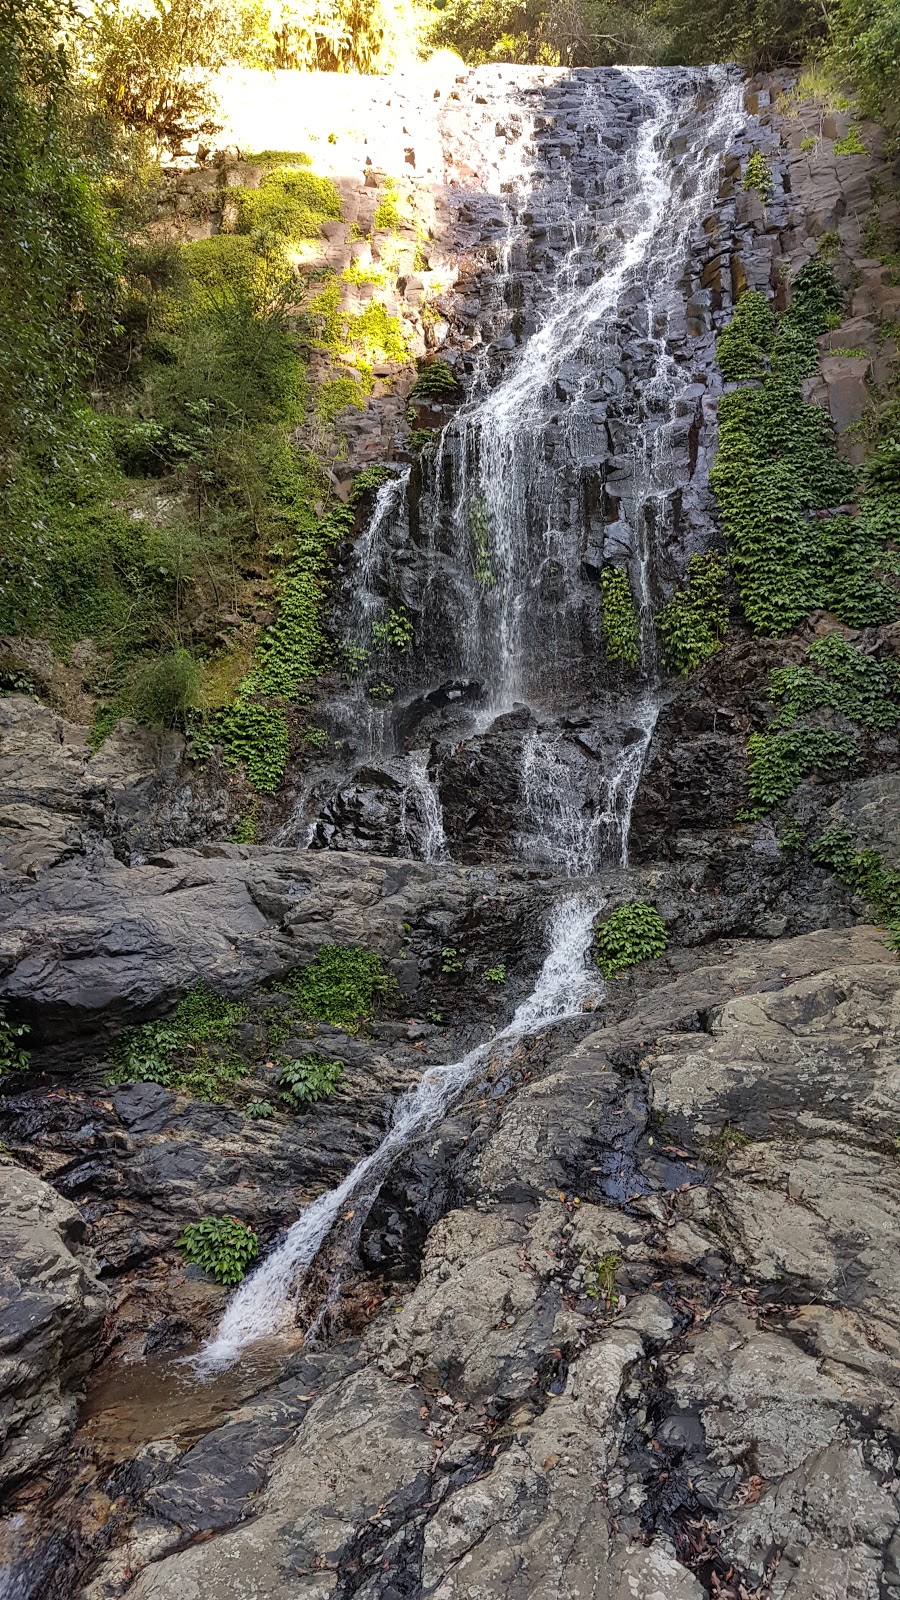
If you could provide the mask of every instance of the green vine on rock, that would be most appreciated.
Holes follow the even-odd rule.
[[[657,616],[656,622],[669,666],[682,675],[695,670],[719,650],[728,627],[729,613],[725,593],[727,578],[726,570],[718,556],[710,554],[694,554],[689,561],[687,587],[676,591]]]
[[[799,726],[792,728],[753,734],[748,741],[748,806],[744,814],[747,819],[759,818],[786,801],[803,778],[815,773],[832,776],[845,774],[854,768],[858,759],[857,742],[850,734]]]
[[[745,191],[757,191],[765,204],[771,199],[773,186],[771,169],[768,161],[763,152],[756,150],[748,160],[743,179],[742,186]]]
[[[602,573],[602,624],[606,657],[609,662],[621,661],[631,669],[637,666],[640,656],[638,617],[627,572],[622,568],[606,565]]]
[[[655,908],[642,900],[637,900],[614,909],[596,928],[594,946],[596,961],[603,975],[608,978],[641,962],[661,956],[667,948],[668,938],[665,923]]]
[[[883,547],[900,498],[900,485],[884,485],[868,470],[864,476],[865,492],[859,516],[850,508],[859,481],[856,470],[838,457],[830,417],[819,407],[802,399],[802,383],[817,369],[817,340],[838,318],[844,297],[828,264],[817,256],[805,264],[792,283],[790,306],[774,324],[763,310],[760,296],[745,294],[717,346],[724,376],[745,385],[721,396],[719,407],[719,446],[711,477],[728,546],[729,560],[747,619],[756,634],[783,634],[813,609],[824,608],[852,626],[883,622],[898,614],[898,594],[878,569],[885,566]]]

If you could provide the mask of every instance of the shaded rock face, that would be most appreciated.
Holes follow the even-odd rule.
[[[771,647],[733,630],[724,651],[688,682],[664,685],[653,727],[640,697],[650,678],[602,666],[595,623],[603,561],[637,558],[634,459],[627,447],[628,400],[663,354],[623,296],[615,355],[592,366],[583,349],[559,372],[544,464],[578,560],[527,587],[554,691],[493,708],[485,666],[435,625],[424,653],[396,659],[391,708],[369,710],[367,748],[298,776],[303,800],[278,817],[279,843],[249,847],[224,842],[237,804],[215,769],[194,768],[176,736],[156,739],[127,726],[93,757],[80,730],[19,695],[0,700],[4,896],[0,905],[0,992],[13,1020],[28,1020],[37,1073],[3,1084],[5,1309],[0,1407],[10,1514],[0,1522],[0,1595],[5,1600],[631,1600],[900,1600],[900,1325],[897,1312],[900,967],[846,889],[780,848],[768,823],[743,824],[746,736],[766,721]],[[510,73],[509,120],[467,74],[440,105],[441,218],[465,259],[447,302],[443,347],[470,389],[502,378],[546,308],[546,286],[571,242],[552,206],[612,195],[638,128],[638,85],[614,75],[602,135],[589,117],[592,75]],[[253,1224],[266,1257],[305,1210],[380,1146],[408,1089],[503,1028],[536,984],[554,905],[574,892],[607,909],[640,896],[656,904],[670,931],[667,955],[610,981],[593,1007],[490,1047],[443,1118],[399,1152],[369,1210],[348,1204],[297,1290],[288,1337],[248,1348],[235,1368],[201,1383],[186,1356],[215,1328],[229,1296],[175,1248],[182,1226],[209,1212]],[[714,439],[714,335],[743,286],[772,287],[824,229],[841,228],[852,250],[861,169],[801,151],[806,125],[776,121],[766,86],[747,101],[714,204],[690,238],[664,348],[692,370],[672,419],[669,487],[650,589],[657,602],[712,525],[706,478]],[[111,1087],[106,1068],[122,1026],[163,1014],[198,980],[245,1001],[246,1094],[277,1103],[266,1121],[150,1083]],[[335,1096],[297,1115],[278,1101],[279,1062],[256,1049],[280,980],[334,941],[378,951],[398,981],[398,1005],[354,1033],[313,1023],[280,1039],[278,1058],[320,1053],[343,1066]],[[403,513],[373,555],[375,596],[424,610],[423,552],[440,558],[434,583],[458,590],[427,467],[411,470]],[[850,781],[802,787],[800,820],[846,825],[897,864],[897,745],[886,735]],[[629,853],[572,883],[559,831],[597,822],[613,748],[635,752]],[[500,167],[465,167],[477,138],[512,162],[528,127],[544,162],[545,189],[501,200]],[[837,354],[823,368],[824,400],[840,430],[856,411],[861,371]],[[861,344],[890,301],[863,265],[852,306]],[[776,188],[769,208],[740,189],[740,156],[766,149]],[[570,457],[568,419],[584,400],[587,420]],[[353,697],[330,682],[336,727]],[[676,165],[689,149],[681,127],[666,148]],[[354,556],[337,618],[349,615]]]
[[[96,1277],[90,1256],[80,1250],[87,1229],[79,1211],[53,1188],[19,1167],[0,1165],[0,1429],[0,1489],[4,1490],[50,1463],[75,1420],[77,1390],[89,1368],[106,1307],[106,1296]]]

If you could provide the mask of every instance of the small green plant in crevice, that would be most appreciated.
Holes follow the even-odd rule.
[[[728,627],[729,613],[726,597],[727,573],[721,561],[715,554],[696,554],[689,561],[687,587],[676,591],[658,614],[656,622],[669,666],[682,675],[695,670],[719,650]]]
[[[859,128],[856,123],[851,122],[848,127],[846,133],[834,143],[834,155],[839,156],[853,155],[857,154],[862,155],[868,154],[866,148],[862,141]]]
[[[417,377],[409,397],[411,402],[434,400],[440,402],[458,400],[461,396],[460,386],[448,362],[442,359],[437,359],[430,362],[420,365]]]
[[[608,978],[637,964],[661,956],[667,948],[668,938],[665,923],[655,908],[642,900],[637,900],[614,909],[596,928],[594,942],[595,959],[603,975]]]
[[[463,962],[457,949],[449,944],[441,948],[441,973],[448,975],[457,974],[462,971]]]
[[[259,1253],[259,1237],[249,1225],[230,1215],[220,1217],[208,1216],[184,1228],[175,1244],[187,1260],[208,1272],[223,1286],[232,1287],[242,1281],[248,1269]]]
[[[396,473],[385,464],[374,464],[356,474],[349,495],[349,504],[354,508],[358,507],[367,496],[374,494],[387,482],[396,479]]]
[[[620,1265],[620,1256],[615,1252],[609,1251],[597,1258],[585,1260],[583,1270],[584,1292],[587,1298],[603,1304],[607,1311],[614,1311],[618,1305],[619,1297],[617,1286],[617,1278]]]
[[[484,975],[484,979],[488,982],[493,984],[502,985],[506,983],[507,979],[507,972],[505,964],[499,963],[485,970]]]
[[[371,699],[378,703],[385,703],[393,697],[396,691],[394,686],[388,682],[379,681],[368,686],[367,692]]]
[[[275,1107],[270,1101],[258,1099],[250,1102],[244,1107],[244,1115],[251,1120],[267,1120],[275,1115]]]
[[[825,230],[818,237],[816,244],[818,255],[830,263],[841,249],[842,241],[840,233],[835,230]]]
[[[893,950],[900,950],[900,871],[887,866],[879,852],[871,848],[859,850],[853,833],[847,827],[837,826],[829,829],[809,846],[809,855],[813,862],[832,871],[866,902],[873,915],[886,926],[888,944]]]
[[[244,1006],[222,998],[200,983],[185,995],[167,1018],[127,1030],[120,1043],[109,1081],[114,1084],[151,1081],[198,1099],[222,1101],[232,1098],[235,1086],[245,1072],[245,1062],[239,1049],[237,1030],[246,1015]]]
[[[0,1005],[0,1078],[10,1072],[27,1071],[30,1064],[29,1054],[20,1041],[27,1036],[29,1029],[25,1023],[11,1023]]]
[[[601,611],[605,653],[609,662],[620,661],[630,668],[637,667],[640,656],[638,617],[627,573],[624,569],[608,565],[603,568],[601,581],[602,593]]]
[[[298,1059],[284,1059],[278,1081],[279,1092],[293,1106],[308,1105],[329,1097],[335,1092],[345,1064],[337,1059],[330,1060],[318,1054],[310,1053]]]
[[[323,947],[311,963],[294,974],[283,987],[296,999],[301,1016],[353,1031],[365,1020],[371,1019],[380,1005],[390,1002],[396,991],[396,982],[378,954],[359,947],[330,944]]]
[[[800,152],[806,154],[812,152],[818,149],[819,139],[817,136],[812,135],[804,138],[800,145]]]
[[[759,193],[763,201],[767,202],[771,199],[773,188],[772,172],[766,156],[760,151],[756,151],[749,157],[742,181],[742,186],[745,191],[755,191]]]
[[[401,206],[399,185],[396,179],[387,178],[373,217],[373,231],[398,233],[404,219]]]
[[[257,831],[256,817],[251,813],[247,813],[236,819],[230,838],[230,842],[240,844],[251,845],[256,843]]]
[[[375,647],[385,647],[400,651],[408,650],[413,640],[413,621],[404,605],[390,609],[388,616],[383,620],[372,624],[372,640]]]
[[[750,1143],[750,1137],[744,1131],[732,1124],[726,1124],[706,1142],[706,1148],[715,1165],[724,1166],[730,1156]]]

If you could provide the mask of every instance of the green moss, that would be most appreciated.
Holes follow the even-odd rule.
[[[657,615],[656,623],[669,667],[682,674],[695,670],[719,650],[728,626],[729,614],[725,591],[727,579],[725,568],[715,554],[697,555],[691,557],[688,570],[688,586],[676,592]]]
[[[373,217],[373,231],[398,232],[403,221],[400,199],[399,186],[396,180],[388,178]]]
[[[621,568],[605,566],[602,573],[602,624],[606,657],[609,662],[621,661],[630,668],[637,667],[640,655],[638,618],[627,573]]]
[[[265,243],[283,241],[288,244],[320,237],[322,221],[341,218],[341,198],[331,180],[303,171],[277,170],[266,175],[257,189],[246,188],[233,192],[238,204],[238,229],[241,234],[250,235]]]
[[[354,262],[343,271],[342,276],[343,281],[350,284],[384,286],[387,282],[387,277],[385,273],[371,266],[363,266],[358,262]]]

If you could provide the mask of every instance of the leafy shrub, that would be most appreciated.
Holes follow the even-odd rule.
[[[188,992],[167,1018],[127,1030],[121,1042],[110,1083],[150,1081],[197,1098],[218,1101],[229,1100],[235,1084],[244,1074],[244,1062],[237,1048],[237,1027],[246,1015],[243,1007],[214,994],[202,982]]]
[[[29,1032],[28,1025],[9,1023],[2,1007],[0,1007],[0,1078],[12,1071],[27,1071],[30,1063],[29,1052],[19,1043]]]
[[[484,977],[487,982],[500,985],[505,984],[507,980],[507,973],[505,964],[499,963],[487,969],[484,973]]]
[[[198,705],[201,679],[201,666],[190,652],[183,648],[178,648],[150,662],[140,662],[133,673],[130,689],[130,703],[136,717],[144,723],[165,728],[183,726],[187,713]]]
[[[248,1103],[245,1108],[245,1115],[251,1120],[269,1120],[275,1113],[275,1107],[267,1100],[255,1100]]]
[[[715,554],[697,555],[691,557],[688,570],[688,587],[677,591],[658,614],[656,621],[668,663],[675,671],[684,674],[696,669],[718,651],[728,627],[728,605],[725,597],[726,571]]]
[[[455,400],[460,398],[461,390],[452,369],[445,360],[437,359],[420,366],[416,380],[409,397],[411,401],[422,400]]]
[[[257,826],[255,817],[252,813],[240,816],[235,823],[230,836],[230,841],[238,844],[251,845],[256,844]]]
[[[294,1105],[311,1104],[328,1097],[334,1093],[343,1070],[343,1061],[331,1060],[316,1054],[309,1054],[300,1059],[284,1061],[279,1076],[279,1088],[284,1097]]]
[[[597,964],[604,976],[608,978],[643,961],[656,958],[665,952],[668,942],[665,924],[655,908],[643,901],[637,900],[615,909],[596,927],[594,947]]]
[[[391,609],[386,619],[372,624],[372,642],[377,646],[385,646],[402,651],[410,647],[413,637],[413,625],[412,620],[404,606]]]
[[[392,997],[396,983],[378,955],[360,948],[329,944],[321,949],[314,961],[294,975],[290,985],[304,1016],[352,1031],[361,1021],[372,1017],[378,1004]]]
[[[602,622],[606,657],[609,662],[620,661],[632,668],[637,666],[640,654],[638,618],[627,573],[621,568],[606,565],[602,573]]]
[[[772,176],[769,164],[764,154],[760,151],[755,151],[749,159],[744,174],[742,187],[746,191],[752,190],[759,193],[764,202],[771,198],[772,190]]]
[[[222,1217],[208,1216],[196,1223],[187,1225],[176,1242],[186,1259],[212,1274],[220,1284],[231,1287],[240,1282],[259,1253],[259,1237],[249,1225],[232,1216]]]

